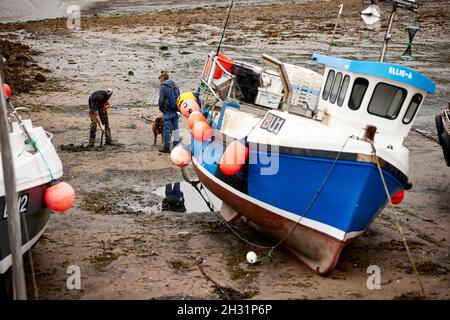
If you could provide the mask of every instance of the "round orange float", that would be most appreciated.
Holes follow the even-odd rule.
[[[213,134],[213,130],[210,125],[203,121],[198,121],[193,127],[193,135],[194,139],[198,141],[203,142],[210,140]]]
[[[187,146],[186,146],[179,144],[174,148],[172,149],[170,157],[173,164],[179,167],[184,167],[190,164],[191,160],[191,154]]]
[[[227,175],[233,175],[237,173],[242,167],[245,163],[249,152],[247,147],[238,141],[233,141],[225,150],[219,162],[219,166],[222,172]]]
[[[206,121],[206,119],[201,112],[197,111],[193,111],[190,115],[188,120],[188,124],[190,129],[193,129],[194,125],[199,121],[207,122]]]
[[[75,192],[73,188],[69,184],[65,182],[60,182],[50,187],[45,191],[44,200],[47,206],[52,210],[58,212],[63,212],[69,210],[73,206],[75,199]]]
[[[401,203],[403,201],[405,193],[404,190],[400,190],[402,191],[397,192],[391,199],[392,204],[396,205]]]
[[[11,97],[12,93],[12,91],[9,85],[5,83],[4,82],[3,87],[7,100],[8,99]]]

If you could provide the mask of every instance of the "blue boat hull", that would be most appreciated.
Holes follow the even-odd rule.
[[[388,200],[385,193],[377,165],[371,162],[351,160],[347,157],[336,162],[327,180],[325,180],[335,159],[331,157],[308,156],[295,153],[278,153],[278,170],[269,175],[261,174],[267,166],[256,160],[261,158],[257,150],[250,150],[249,159],[239,172],[232,176],[227,176],[222,173],[218,164],[224,148],[221,141],[207,143],[195,142],[192,147],[194,166],[201,181],[214,193],[239,214],[244,215],[250,224],[278,240],[290,234],[284,243],[285,248],[317,273],[326,274],[333,270],[342,249],[346,244],[365,231],[376,216],[383,210]],[[382,170],[391,196],[404,188],[404,182],[386,168]]]
[[[328,225],[347,233],[364,231],[373,220],[382,210],[388,202],[376,164],[364,162],[350,161],[337,161],[328,179],[311,207],[307,210],[309,205],[323,183],[335,159],[299,156],[286,154],[279,154],[279,169],[276,175],[261,175],[260,173],[264,166],[260,164],[249,165],[248,180],[248,194],[254,198],[299,216],[304,216],[315,221]],[[387,171],[383,170],[384,176],[392,196],[403,188],[402,183]],[[255,151],[251,156],[256,157]]]

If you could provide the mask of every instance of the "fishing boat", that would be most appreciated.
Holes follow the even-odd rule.
[[[286,63],[268,55],[263,55],[266,64],[256,65],[232,59],[217,52],[209,53],[202,75],[198,101],[208,126],[194,124],[191,148],[192,162],[200,181],[223,202],[220,213],[229,224],[241,218],[258,230],[272,237],[290,253],[318,274],[326,275],[334,269],[342,249],[365,231],[390,200],[397,205],[403,199],[404,191],[412,187],[409,166],[409,152],[403,143],[427,94],[435,93],[435,83],[417,71],[401,65],[383,62],[389,36],[386,37],[380,61],[359,61],[318,54],[312,54],[312,60],[325,68],[322,75],[304,67]],[[397,7],[407,7],[404,1],[388,0],[394,5],[388,30],[389,34]],[[192,106],[192,102],[181,104],[180,111]]]
[[[32,248],[42,236],[48,223],[51,211],[65,211],[73,202],[73,189],[67,193],[67,184],[61,182],[63,171],[63,166],[52,142],[53,135],[39,126],[34,126],[30,117],[31,113],[29,109],[23,107],[15,108],[9,98],[11,93],[9,86],[5,85],[4,90],[7,97],[6,103],[8,112],[9,138],[14,167],[15,179],[18,196],[18,210],[20,215],[22,244],[21,249],[22,255]],[[10,191],[5,187],[3,167],[1,164],[0,172],[0,280],[11,279],[5,275],[12,265],[12,258],[10,246],[8,227],[8,213],[5,194]],[[7,288],[0,288],[2,290]]]
[[[450,168],[450,102],[447,107],[441,110],[440,114],[436,115],[435,120],[436,128],[439,142],[443,151],[444,157],[446,163]]]

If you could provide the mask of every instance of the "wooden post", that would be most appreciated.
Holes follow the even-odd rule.
[[[9,242],[10,249],[12,257],[13,285],[14,300],[27,300],[22,254],[21,250],[22,240],[20,218],[18,207],[18,197],[16,184],[13,157],[9,139],[9,135],[7,115],[7,109],[5,93],[3,89],[3,59],[0,55],[0,144],[4,179],[5,191],[5,202],[7,206],[7,218]]]

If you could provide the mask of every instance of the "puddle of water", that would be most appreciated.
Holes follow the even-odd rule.
[[[196,184],[196,187],[186,182],[176,182],[178,183],[169,184],[154,191],[153,193],[163,198],[162,202],[153,208],[160,209],[160,211],[168,211],[192,213],[195,212],[200,212],[219,211],[221,206],[222,201],[218,198],[210,191],[200,183]]]

